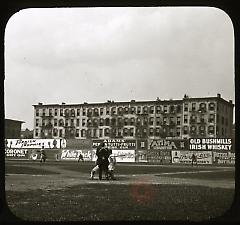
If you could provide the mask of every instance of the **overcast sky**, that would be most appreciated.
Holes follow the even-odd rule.
[[[153,8],[73,8],[25,9],[13,15],[8,22],[5,31],[5,118],[26,121],[22,128],[33,129],[33,109],[32,105],[41,102],[45,104],[76,103],[90,102],[88,103],[104,102],[108,100],[121,101],[140,100],[171,99],[182,99],[185,93],[192,97],[216,96],[219,92],[224,99],[235,102],[234,65],[234,33],[231,20],[225,12],[217,8],[201,7],[155,7]]]

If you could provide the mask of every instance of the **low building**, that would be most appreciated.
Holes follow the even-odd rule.
[[[6,139],[10,139],[21,138],[21,129],[22,123],[23,123],[25,122],[21,121],[10,119],[5,119],[5,137]]]

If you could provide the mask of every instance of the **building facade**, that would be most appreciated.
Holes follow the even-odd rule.
[[[22,123],[23,123],[25,122],[21,121],[10,119],[5,119],[5,137],[6,139],[13,138],[21,138],[21,127]]]
[[[226,137],[232,137],[233,110],[234,106],[231,100],[227,101],[222,98],[220,94],[214,97],[191,98],[185,95],[183,99],[179,100],[162,100],[158,99],[154,101],[138,101],[132,100],[128,102],[120,102],[108,101],[104,103],[63,104],[46,104],[40,103],[33,105],[34,109],[34,138],[55,138],[78,139],[109,139],[114,138],[137,139],[146,139],[175,138],[183,139],[193,137],[207,137],[211,138]]]

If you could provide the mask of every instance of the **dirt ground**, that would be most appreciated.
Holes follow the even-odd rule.
[[[182,184],[187,185],[196,185],[208,187],[218,188],[222,188],[235,189],[235,183],[234,179],[232,180],[218,179],[220,180],[181,178],[171,177],[166,176],[166,173],[162,173],[165,176],[161,176],[161,173],[153,174],[129,174],[117,174],[117,180],[103,180],[99,181],[97,175],[94,180],[89,179],[90,174],[68,170],[47,164],[39,167],[39,164],[34,165],[30,165],[24,164],[24,167],[39,169],[41,168],[48,171],[56,172],[57,174],[41,175],[43,174],[13,174],[5,173],[5,191],[23,191],[40,189],[49,190],[57,190],[76,185],[82,184],[101,183],[101,184],[112,185],[125,184],[127,185],[137,183],[160,184],[167,184],[178,185]],[[194,173],[214,172],[218,170],[214,169],[214,170],[209,167],[209,170],[201,170],[201,168]],[[219,167],[218,171],[225,171],[230,171],[234,170],[234,167]],[[192,173],[194,172],[187,172],[184,173]]]

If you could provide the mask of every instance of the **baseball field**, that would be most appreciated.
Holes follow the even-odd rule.
[[[214,166],[199,165],[195,166],[187,165],[161,165],[118,163],[116,167],[115,174],[116,180],[108,180],[104,179],[100,181],[97,173],[93,180],[90,179],[90,171],[94,166],[94,162],[55,162],[47,161],[44,165],[40,165],[39,161],[34,161],[14,160],[5,162],[5,184],[6,202],[11,213],[18,219],[30,221],[149,221],[157,221],[161,220],[180,221],[199,221],[220,220],[231,208],[234,199],[235,185],[235,168],[232,166]]]

